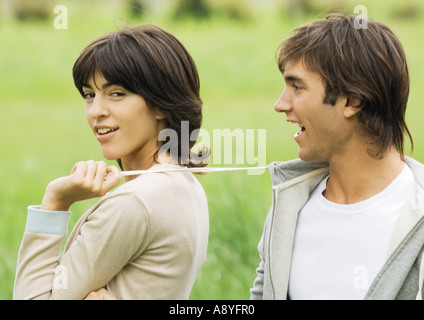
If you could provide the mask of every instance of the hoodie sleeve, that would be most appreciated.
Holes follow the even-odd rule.
[[[424,253],[421,258],[421,261],[419,273],[419,281],[418,285],[419,289],[416,299],[419,300],[424,300],[424,294],[423,290],[424,282]]]
[[[254,281],[253,286],[250,290],[251,295],[250,299],[253,300],[263,300],[263,296],[264,274],[264,266],[265,264],[262,252],[263,251],[262,238],[258,246],[258,249],[261,260],[259,265],[257,269],[256,270],[257,276]]]

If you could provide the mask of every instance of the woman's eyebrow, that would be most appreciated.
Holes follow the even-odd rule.
[[[102,85],[101,89],[104,90],[114,85],[118,85],[117,84],[109,82],[107,82]],[[87,83],[85,83],[81,86],[84,88],[84,87],[89,89],[93,89],[91,85]],[[96,86],[99,90],[101,88],[99,88]]]
[[[102,85],[102,90],[104,90],[112,86],[117,85],[117,84],[109,82],[105,83]]]

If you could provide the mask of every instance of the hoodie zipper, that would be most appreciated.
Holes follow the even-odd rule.
[[[273,232],[274,227],[275,213],[275,205],[278,199],[278,194],[281,190],[289,188],[294,185],[305,181],[313,178],[321,174],[327,173],[329,169],[327,166],[322,168],[316,169],[305,174],[299,176],[287,181],[281,183],[273,187],[272,186],[273,203],[272,201],[273,206],[272,211],[272,218],[270,222],[270,227],[268,241],[268,251],[269,263],[270,283],[272,292],[275,299],[275,291],[272,277],[271,250],[271,240]],[[288,296],[288,286],[287,288],[286,299]],[[290,263],[291,266],[291,260]]]

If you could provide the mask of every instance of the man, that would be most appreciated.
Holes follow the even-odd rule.
[[[298,155],[300,159],[274,164],[270,170],[273,181],[273,204],[265,223],[264,232],[258,247],[261,259],[251,293],[251,299],[421,299],[424,270],[423,252],[424,238],[424,166],[416,161],[403,155],[404,133],[413,141],[405,122],[405,112],[409,91],[409,77],[405,56],[400,42],[386,26],[370,19],[365,30],[355,28],[355,16],[330,15],[325,19],[297,28],[293,34],[281,44],[278,53],[278,65],[286,84],[285,90],[275,105],[275,111],[285,113],[286,120],[301,127],[294,137],[298,145]]]

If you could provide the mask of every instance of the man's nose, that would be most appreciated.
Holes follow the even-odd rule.
[[[276,112],[289,112],[293,109],[291,101],[289,99],[288,94],[285,89],[279,98],[274,105],[274,108]]]

